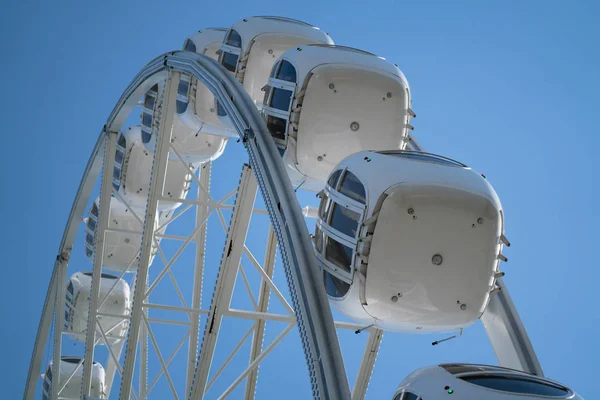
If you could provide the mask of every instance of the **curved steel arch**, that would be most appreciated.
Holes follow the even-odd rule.
[[[224,108],[248,152],[251,165],[262,193],[279,246],[301,337],[309,372],[314,397],[328,399],[348,399],[351,395],[332,315],[320,276],[309,235],[302,212],[280,156],[264,122],[256,107],[239,82],[223,67],[207,56],[183,51],[175,51],[159,56],[146,65],[134,78],[125,90],[112,111],[102,131],[86,168],[73,206],[59,253],[70,252],[74,240],[76,224],[81,218],[102,164],[102,146],[112,134],[116,134],[141,97],[157,82],[166,78],[172,73],[183,73],[195,77],[209,89]],[[125,362],[120,391],[120,399],[128,398],[131,389],[142,309],[142,302],[134,299],[125,357]],[[45,322],[49,325],[57,275],[59,268],[66,268],[66,263],[59,260],[55,266],[42,317],[41,331]],[[41,357],[33,356],[24,397],[32,397],[35,390],[35,376],[41,365]],[[192,384],[189,398],[201,398],[204,389]],[[43,332],[37,331],[36,348],[42,343]],[[86,348],[86,354],[93,355],[93,350]]]

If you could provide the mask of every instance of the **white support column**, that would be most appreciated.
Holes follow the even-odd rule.
[[[64,321],[65,311],[64,309],[66,296],[65,287],[66,274],[69,256],[67,252],[66,254],[59,256],[58,265],[57,285],[56,294],[54,338],[53,368],[52,370],[54,376],[60,376],[60,362],[62,350],[62,338],[64,326]],[[51,387],[50,399],[58,399],[58,384],[53,384]]]
[[[541,366],[522,322],[519,316],[515,306],[502,279],[498,279],[496,283],[500,288],[499,292],[494,293],[491,298],[487,308],[481,318],[482,323],[494,350],[500,366],[520,370],[540,376],[544,376]]]
[[[224,312],[229,308],[237,274],[238,267],[243,253],[244,245],[248,230],[258,186],[256,180],[250,167],[246,165],[243,169],[233,213],[226,241],[218,276],[205,330],[196,368],[196,372],[191,391],[191,399],[203,399],[207,382]]]
[[[202,165],[199,169],[199,181],[198,185],[197,200],[201,203],[196,208],[196,226],[203,225],[196,235],[196,247],[193,290],[192,295],[192,309],[200,309],[202,300],[202,286],[205,252],[206,230],[207,224],[204,222],[208,214],[209,200],[209,190],[211,170],[211,162]],[[185,393],[190,393],[194,373],[198,347],[200,314],[198,313],[193,313],[191,319],[191,326],[188,350],[187,375]]]
[[[272,279],[276,259],[277,241],[273,230],[271,226],[268,236],[263,269],[266,275]],[[250,363],[254,362],[261,353],[263,343],[266,324],[266,320],[260,319],[255,325],[255,332],[252,341],[250,355]],[[268,311],[271,289],[266,281],[262,279],[259,294],[258,307],[256,311],[264,313]],[[250,372],[247,379],[245,395],[244,399],[254,399],[259,370],[258,367]]]
[[[96,326],[98,307],[100,301],[99,296],[103,259],[105,236],[105,232],[108,228],[112,188],[113,171],[114,167],[116,146],[118,132],[107,129],[107,133],[104,156],[101,185],[98,225],[95,241],[95,253],[91,285],[90,301],[86,333],[86,340],[81,393],[83,397],[90,397],[92,370],[94,355],[94,348],[96,340]]]
[[[170,141],[175,110],[175,104],[180,76],[180,72],[171,72],[165,84],[163,109],[161,115],[159,131],[157,136],[153,166],[151,172],[149,195],[144,223],[140,260],[138,268],[134,292],[131,319],[125,355],[125,362],[120,391],[120,399],[125,400],[129,399],[132,385],[136,354],[143,310],[143,301],[146,296],[146,292],[148,280],[148,271],[152,254],[152,249],[154,240],[155,226],[154,222],[158,213],[158,199],[162,197],[166,173]]]
[[[139,373],[138,380],[139,386],[138,390],[140,395],[140,399],[147,399],[147,387],[148,365],[148,334],[147,329],[145,324],[141,324],[139,338],[140,353],[139,368]],[[142,318],[147,318],[148,314],[147,308],[142,311]]]
[[[114,379],[117,369],[121,369],[120,365],[115,362],[112,357],[109,357],[107,364],[105,367],[106,376],[105,374],[106,390],[106,399],[110,398],[110,394],[113,386]],[[119,361],[125,344],[125,340],[120,340],[119,342],[111,346],[111,348],[115,355]]]
[[[352,394],[352,400],[360,400],[364,399],[372,373],[384,331],[380,329],[370,329],[368,338],[363,355],[360,368]]]

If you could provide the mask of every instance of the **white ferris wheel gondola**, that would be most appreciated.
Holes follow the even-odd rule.
[[[122,203],[116,197],[111,197],[108,226],[109,228],[105,235],[103,262],[103,268],[120,272],[135,272],[137,269],[142,238],[142,225],[139,218],[143,219],[143,214],[140,216],[139,212],[134,209],[130,209]],[[86,254],[89,259],[93,263],[95,255],[95,243],[98,225],[99,203],[99,197],[92,204],[88,217],[85,221],[86,225],[86,237],[85,242]],[[152,256],[152,260],[156,252],[156,247],[153,245]],[[158,217],[154,224],[158,226]],[[160,241],[160,237],[155,240]]]
[[[277,58],[289,49],[309,44],[323,44],[332,45],[333,41],[327,33],[312,25],[298,20],[275,16],[254,16],[242,20],[233,25],[227,33],[220,49],[219,61],[224,67],[235,75],[258,108],[261,109],[264,96],[262,89],[269,79],[269,74]],[[224,117],[225,113],[217,106],[219,115]]]
[[[409,137],[411,111],[411,100],[408,82],[398,67],[385,59],[364,51],[344,46],[318,45],[308,45],[286,51],[273,67],[265,90],[263,111],[268,128],[279,150],[293,185],[316,191],[322,189],[329,174],[343,158],[362,150],[377,150],[404,149]]]
[[[235,132],[218,117],[214,116],[215,112],[214,95],[202,84],[195,79],[191,81],[188,76],[182,75],[177,90],[177,112],[174,116],[172,130],[172,147],[176,149],[181,157],[185,162],[197,165],[217,159],[224,151],[228,138],[236,136]],[[160,82],[154,85],[145,95],[142,103],[141,126],[141,141],[146,150],[153,154],[156,146],[156,136],[155,131],[159,123],[164,83]],[[170,156],[170,160],[178,161],[179,157],[173,152]]]
[[[60,358],[60,376],[57,378],[53,373],[53,363],[51,360],[46,368],[45,372],[42,376],[44,380],[42,391],[42,400],[49,400],[52,389],[52,385],[57,384],[62,388],[59,399],[79,399],[80,395],[83,376],[83,358],[79,356],[64,356]],[[95,398],[106,399],[105,390],[105,371],[102,365],[94,360],[92,368],[90,396]]]
[[[555,381],[517,370],[488,365],[452,363],[421,368],[410,374],[400,385],[393,396],[393,400],[433,400],[450,399],[463,400],[480,399],[491,400],[548,399],[583,400],[583,398],[575,393],[569,388]]]
[[[415,333],[449,331],[466,327],[482,316],[495,286],[495,280],[502,275],[498,269],[504,237],[502,206],[493,188],[481,175],[462,164],[444,157],[416,152],[398,150],[381,152],[365,151],[346,158],[335,168],[322,192],[314,241],[318,260],[323,270],[326,290],[332,306],[355,320],[387,330]]]
[[[127,318],[131,309],[130,288],[126,281],[110,274],[102,273],[100,285],[100,297],[103,303],[98,312],[124,317],[122,318],[103,316],[98,316],[98,323],[103,329],[97,328],[97,337],[102,338],[103,332],[111,345],[123,339],[128,327]],[[85,332],[87,328],[88,314],[90,303],[92,272],[76,272],[69,280],[66,291],[65,318],[64,322],[65,330],[74,340],[85,341]],[[106,344],[102,339],[98,344]]]
[[[113,186],[129,203],[132,208],[143,211],[147,202],[150,183],[150,173],[153,161],[153,154],[141,144],[143,133],[142,127],[138,125],[124,129],[118,138],[113,179]],[[185,199],[188,193],[192,179],[190,171],[195,172],[200,164],[187,163],[183,164],[177,159],[170,159],[168,163],[167,174],[162,196],[166,198]],[[177,208],[182,204],[179,202],[161,201],[158,207],[160,211],[170,211]]]

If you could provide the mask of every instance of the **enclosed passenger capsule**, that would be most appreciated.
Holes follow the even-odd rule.
[[[322,189],[329,174],[342,159],[361,150],[404,149],[408,138],[408,132],[412,127],[409,122],[412,114],[410,92],[408,82],[398,67],[382,58],[364,51],[343,46],[309,45],[288,50],[274,65],[264,95],[264,112],[268,128],[282,156],[293,185],[317,191]]]
[[[288,18],[273,16],[256,16],[244,19],[233,25],[227,33],[221,47],[219,61],[225,68],[234,73],[254,102],[261,108],[264,95],[262,88],[267,82],[274,63],[286,50],[308,44],[334,44],[329,35],[316,27],[304,22]]]
[[[70,279],[67,285],[65,311],[65,329],[75,340],[85,341],[90,300],[91,290],[92,272],[77,272]],[[127,317],[130,312],[131,303],[130,294],[130,287],[126,281],[110,274],[102,273],[101,277],[99,297],[100,301],[99,312]],[[127,331],[127,320],[123,318],[118,318],[102,316],[98,316],[98,321],[102,329],[97,328],[97,337],[102,338],[102,331],[111,344],[122,340]],[[99,344],[105,344],[104,340],[100,340]]]
[[[132,208],[143,210],[146,206],[148,199],[151,171],[155,155],[142,145],[141,140],[143,132],[141,125],[126,128],[119,136],[117,142],[113,180],[113,186],[127,201]],[[187,165],[182,164],[180,160],[171,158],[168,162],[164,188],[162,196],[167,198],[178,199],[185,199],[189,191],[192,178],[190,171],[196,172],[198,164],[187,163]],[[158,206],[159,211],[172,210],[180,206],[181,202],[159,201]]]
[[[137,211],[136,217],[131,210],[121,203],[118,199],[111,197],[108,230],[105,235],[103,263],[103,267],[115,271],[119,271],[136,272],[138,265],[140,248],[141,250],[142,225],[137,217],[143,220],[144,214]],[[92,263],[94,262],[95,252],[95,242],[98,225],[99,207],[99,198],[97,198],[92,205],[86,222],[86,237],[85,242],[86,250],[86,254]],[[156,251],[154,248],[151,263]],[[158,220],[154,223],[158,224]]]
[[[422,368],[410,374],[401,384],[393,396],[393,400],[438,400],[443,399],[470,400],[474,399],[497,400],[540,399],[556,399],[583,400],[583,398],[564,385],[551,380],[520,371],[494,366],[470,364],[441,364],[441,365]]]
[[[228,118],[221,119],[215,116],[214,96],[204,85],[186,75],[182,74],[179,82],[176,105],[177,111],[173,120],[171,143],[187,163],[199,164],[214,160],[222,154],[225,148],[226,142],[229,137],[237,136],[233,130],[226,125]],[[154,153],[156,145],[156,136],[158,132],[160,121],[160,114],[162,109],[164,82],[153,86],[146,94],[141,104],[142,108],[141,119],[141,140],[144,146],[150,153]],[[179,160],[175,153],[171,152],[169,156],[170,160]]]
[[[55,370],[53,374],[53,364],[51,360],[43,375],[42,400],[46,400],[50,399],[52,385],[59,384],[60,388],[64,387],[59,394],[59,399],[80,399],[80,395],[83,376],[83,358],[76,356],[62,356],[60,363],[60,375],[57,379]],[[105,388],[105,371],[101,364],[94,360],[92,368],[90,397],[106,399]]]
[[[326,289],[333,306],[353,319],[385,329],[415,333],[445,331],[466,327],[476,321],[485,310],[497,276],[503,238],[503,218],[501,204],[494,190],[482,176],[459,162],[431,154],[399,150],[383,152],[360,152],[345,159],[332,172],[322,193],[314,240],[318,260],[323,270]]]

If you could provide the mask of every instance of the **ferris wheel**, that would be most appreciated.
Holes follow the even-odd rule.
[[[299,335],[303,351],[289,351],[290,362],[304,362],[308,374],[288,378],[310,384],[314,399],[364,399],[383,335],[460,331],[481,320],[497,356],[499,366],[441,364],[412,373],[389,398],[434,400],[449,395],[462,399],[579,398],[571,389],[546,378],[502,278],[503,247],[511,245],[504,233],[504,214],[499,197],[484,176],[450,158],[425,152],[413,135],[411,93],[408,81],[397,65],[366,51],[335,44],[329,34],[305,22],[283,17],[257,16],[241,20],[229,28],[206,28],[186,38],[182,50],[161,55],[143,67],[123,93],[103,127],[81,180],[55,261],[29,369],[24,398],[63,399],[152,399],[160,386],[172,398],[254,398],[258,386],[273,384],[258,372],[262,362],[291,335]],[[363,356],[355,382],[349,384],[336,330],[361,333],[363,347],[352,350]],[[347,319],[334,322],[332,309]],[[273,274],[278,264],[284,273]]]

